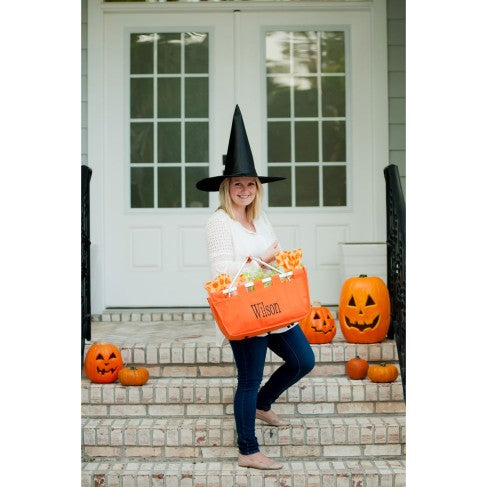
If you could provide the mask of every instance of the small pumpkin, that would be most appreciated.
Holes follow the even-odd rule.
[[[140,367],[138,368],[133,366],[131,367],[123,368],[119,373],[118,378],[119,382],[123,385],[128,386],[137,386],[145,384],[149,378],[149,372],[146,368]]]
[[[334,318],[328,309],[317,302],[314,302],[307,316],[299,322],[301,328],[309,343],[312,344],[322,344],[331,342],[336,334],[336,327]]]
[[[369,367],[368,374],[369,379],[374,382],[382,382],[380,383],[388,382],[392,382],[396,380],[399,374],[398,370],[396,366],[392,364],[387,364],[384,362],[382,362],[378,365],[373,365]]]
[[[390,299],[387,287],[381,277],[361,275],[347,279],[342,286],[340,296],[338,313],[340,326],[344,337],[349,343],[379,343],[386,337],[390,323]]]
[[[363,379],[367,376],[368,368],[369,370],[369,365],[366,360],[362,359],[358,356],[347,361],[345,368],[346,368],[346,372],[349,378],[354,380],[358,380]]]
[[[99,383],[112,383],[117,379],[119,372],[124,366],[120,350],[113,343],[94,343],[89,349],[86,355],[84,363],[84,369],[87,376],[92,382]]]

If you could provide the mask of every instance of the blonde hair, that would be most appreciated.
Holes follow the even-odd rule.
[[[224,179],[220,185],[219,190],[220,205],[218,209],[223,209],[232,219],[236,220],[236,219],[230,194],[230,187],[231,177]],[[256,194],[254,200],[246,208],[247,218],[252,221],[260,216],[263,191],[263,186],[258,177],[255,178],[256,186]]]

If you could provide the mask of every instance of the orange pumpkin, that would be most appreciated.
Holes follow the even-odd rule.
[[[362,359],[358,356],[347,361],[346,366],[346,372],[349,378],[353,380],[357,380],[364,379],[367,375],[368,370],[370,366],[366,360]]]
[[[338,313],[340,326],[344,337],[349,343],[379,343],[386,337],[390,323],[390,301],[388,289],[383,280],[378,277],[361,275],[347,279],[344,283],[341,290]]]
[[[398,376],[398,370],[396,366],[383,362],[378,365],[373,365],[369,367],[368,374],[369,379],[374,382],[382,382],[380,383],[388,382],[392,382],[396,380]]]
[[[307,316],[299,322],[301,328],[307,339],[310,344],[322,344],[331,342],[336,334],[336,327],[334,319],[329,310],[325,307],[320,305],[320,303],[313,303],[313,304]]]
[[[94,343],[89,349],[86,355],[84,365],[84,369],[87,376],[92,382],[99,383],[112,383],[117,379],[119,372],[124,366],[120,350],[113,344],[108,343]]]
[[[121,384],[127,386],[137,386],[145,384],[149,378],[149,371],[145,368],[141,367],[137,368],[132,366],[128,368],[124,368],[119,372],[118,379]]]

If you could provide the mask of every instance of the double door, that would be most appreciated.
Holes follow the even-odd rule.
[[[277,6],[269,10],[177,10],[102,11],[103,117],[89,128],[102,131],[99,167],[103,172],[102,211],[102,232],[98,235],[101,251],[98,274],[103,283],[103,307],[207,306],[203,284],[210,278],[204,228],[209,215],[218,207],[217,193],[202,193],[193,188],[197,179],[222,174],[222,155],[226,153],[234,106],[240,104],[258,173],[287,176],[285,182],[266,185],[265,209],[284,249],[303,248],[303,261],[308,270],[311,299],[330,304],[337,303],[340,286],[340,242],[384,240],[385,220],[383,215],[381,174],[376,175],[387,162],[376,157],[387,152],[386,138],[379,135],[385,130],[384,96],[378,89],[387,67],[373,51],[377,41],[371,33],[378,14],[373,10],[331,9],[280,11]]]

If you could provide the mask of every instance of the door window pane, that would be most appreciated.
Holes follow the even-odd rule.
[[[153,50],[154,34],[132,34],[130,39],[131,45],[131,51],[130,70],[132,74],[152,74],[154,70]]]
[[[185,117],[202,118],[208,118],[208,77],[194,77],[185,79]]]
[[[318,160],[318,122],[295,122],[295,158],[296,162],[312,162]]]
[[[158,124],[158,162],[163,163],[168,162],[172,163],[181,161],[181,126],[179,122],[166,122]]]
[[[186,130],[185,139],[185,149],[186,153],[185,156],[186,162],[208,162],[209,157],[208,150],[208,122],[187,122],[185,125]]]
[[[269,162],[287,162],[291,160],[291,125],[287,122],[272,122],[268,124],[268,156]]]
[[[134,208],[150,208],[154,206],[154,170],[151,168],[139,168],[135,167],[131,169],[131,206]]]
[[[323,122],[323,141],[324,153],[323,155],[324,161],[342,162],[346,161],[345,127],[345,123],[340,121],[334,122]]]
[[[296,77],[294,80],[294,113],[296,117],[316,117],[318,114],[318,102],[317,77]]]
[[[157,34],[158,38],[157,47],[157,72],[160,74],[164,74],[181,73],[181,35],[178,33],[161,33]]]
[[[209,207],[209,195],[194,189],[195,181],[209,175],[209,34],[205,32],[146,32],[129,34],[130,46],[130,100],[130,145],[129,152],[130,156],[131,208],[182,208]]]
[[[181,114],[181,83],[180,78],[162,78],[158,80],[158,118],[179,118]]]
[[[323,32],[321,38],[321,57],[322,73],[345,73],[345,45],[344,32]]]
[[[153,117],[153,80],[149,78],[132,78],[130,85],[130,95],[131,117],[134,118],[149,118]]]
[[[291,66],[290,43],[291,35],[287,32],[274,31],[266,33],[266,65],[268,74],[275,73],[291,73]]]
[[[328,166],[323,168],[323,188],[324,206],[346,206],[346,166]]]
[[[269,118],[278,117],[290,117],[290,113],[291,78],[287,75],[283,76],[275,76],[267,78],[267,115]]]
[[[185,73],[208,73],[208,33],[201,33],[191,32],[184,34],[185,50]]]
[[[154,159],[154,137],[153,122],[147,123],[131,123],[131,140],[130,144],[131,148],[131,153],[130,163],[152,163]]]
[[[286,198],[274,192],[275,186],[269,186],[269,205],[297,207],[308,206],[347,206],[347,137],[346,80],[347,74],[345,57],[347,38],[345,30],[320,31],[286,31],[265,32],[267,116],[267,152],[268,174],[279,174],[280,170],[286,169],[290,179],[286,184],[290,196]]]
[[[186,170],[185,184],[186,194],[186,207],[209,207],[209,193],[198,190],[195,186],[197,181],[209,176],[208,167],[187,167]]]
[[[318,167],[309,167],[296,167],[296,206],[300,207],[305,206],[319,206],[319,190]]]
[[[269,205],[275,207],[287,207],[292,205],[292,187],[291,168],[289,167],[277,166],[269,167],[268,175],[274,177],[285,177],[285,180],[277,181],[267,185],[268,197]]]
[[[181,168],[177,167],[170,167],[168,168],[158,168],[158,179],[157,183],[158,195],[158,208],[181,208]]]
[[[345,117],[345,76],[327,76],[322,78],[322,112],[325,117]]]

